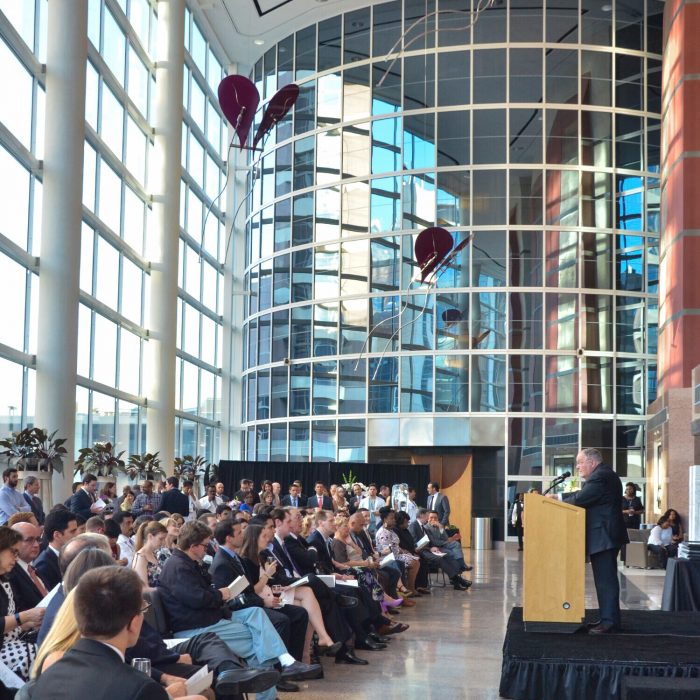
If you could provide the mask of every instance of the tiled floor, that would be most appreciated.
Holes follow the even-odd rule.
[[[395,636],[388,650],[376,652],[357,652],[371,664],[365,667],[335,665],[332,659],[323,659],[326,679],[302,684],[302,693],[284,695],[284,700],[327,700],[369,700],[489,700],[497,698],[501,664],[501,651],[507,620],[513,605],[521,605],[522,555],[511,544],[506,549],[466,552],[475,568],[471,575],[474,585],[468,592],[456,592],[452,588],[434,589],[432,596],[420,598],[416,607],[405,611],[396,619],[411,626],[408,632]],[[647,571],[621,568],[621,598],[623,609],[659,609],[665,572],[659,570]],[[590,569],[587,565],[586,584],[586,608],[597,607]]]

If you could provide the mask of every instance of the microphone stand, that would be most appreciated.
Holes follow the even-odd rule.
[[[542,495],[545,496],[555,487],[562,483],[568,478],[569,478],[570,474],[567,476],[562,476],[555,478],[555,479],[552,483],[548,489],[546,489]]]

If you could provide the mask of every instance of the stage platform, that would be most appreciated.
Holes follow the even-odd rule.
[[[564,634],[525,632],[522,618],[522,608],[514,607],[510,615],[503,647],[502,671],[499,691],[501,697],[513,700],[622,700],[622,682],[625,675],[669,678],[669,690],[675,678],[697,679],[697,693],[693,697],[700,698],[700,613],[622,610],[622,631],[616,634],[593,636],[583,632]],[[593,621],[598,611],[587,611],[587,621]],[[664,692],[657,692],[656,698],[663,700]]]

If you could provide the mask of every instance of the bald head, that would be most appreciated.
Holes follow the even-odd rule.
[[[348,523],[351,531],[358,533],[363,529],[365,523],[365,519],[363,514],[357,512],[350,516]]]
[[[12,529],[19,533],[23,539],[18,544],[19,554],[19,558],[27,564],[31,563],[39,555],[40,546],[41,528],[28,522],[19,522],[12,525]]]
[[[71,540],[62,548],[59,560],[59,566],[62,576],[70,564],[81,551],[89,546],[103,551],[111,556],[111,549],[107,537],[101,534],[89,533],[82,533]]]

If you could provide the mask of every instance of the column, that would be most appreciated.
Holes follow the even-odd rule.
[[[70,493],[74,449],[78,328],[80,247],[81,237],[86,62],[87,58],[87,0],[52,0],[48,5],[48,33],[46,69],[45,152],[43,164],[43,219],[40,255],[36,395],[36,425],[67,439],[68,456],[64,464],[64,474],[54,474],[52,478],[52,502],[63,501]]]
[[[670,0],[665,3],[662,106],[662,229],[660,245],[659,352],[658,371],[660,392],[691,386],[691,369],[700,363],[700,286],[696,283],[700,254],[700,209],[696,206],[700,193],[700,123],[696,117],[700,108],[700,52],[697,38],[700,34],[700,4],[691,0]]]
[[[154,227],[149,233],[149,247],[148,256],[151,263],[151,291],[146,394],[147,402],[147,451],[159,451],[165,470],[171,474],[175,448],[175,389],[178,276],[179,211],[181,164],[181,145],[183,81],[185,0],[160,0],[157,5],[158,17],[158,52],[154,109],[154,155],[152,172],[153,212]]]

